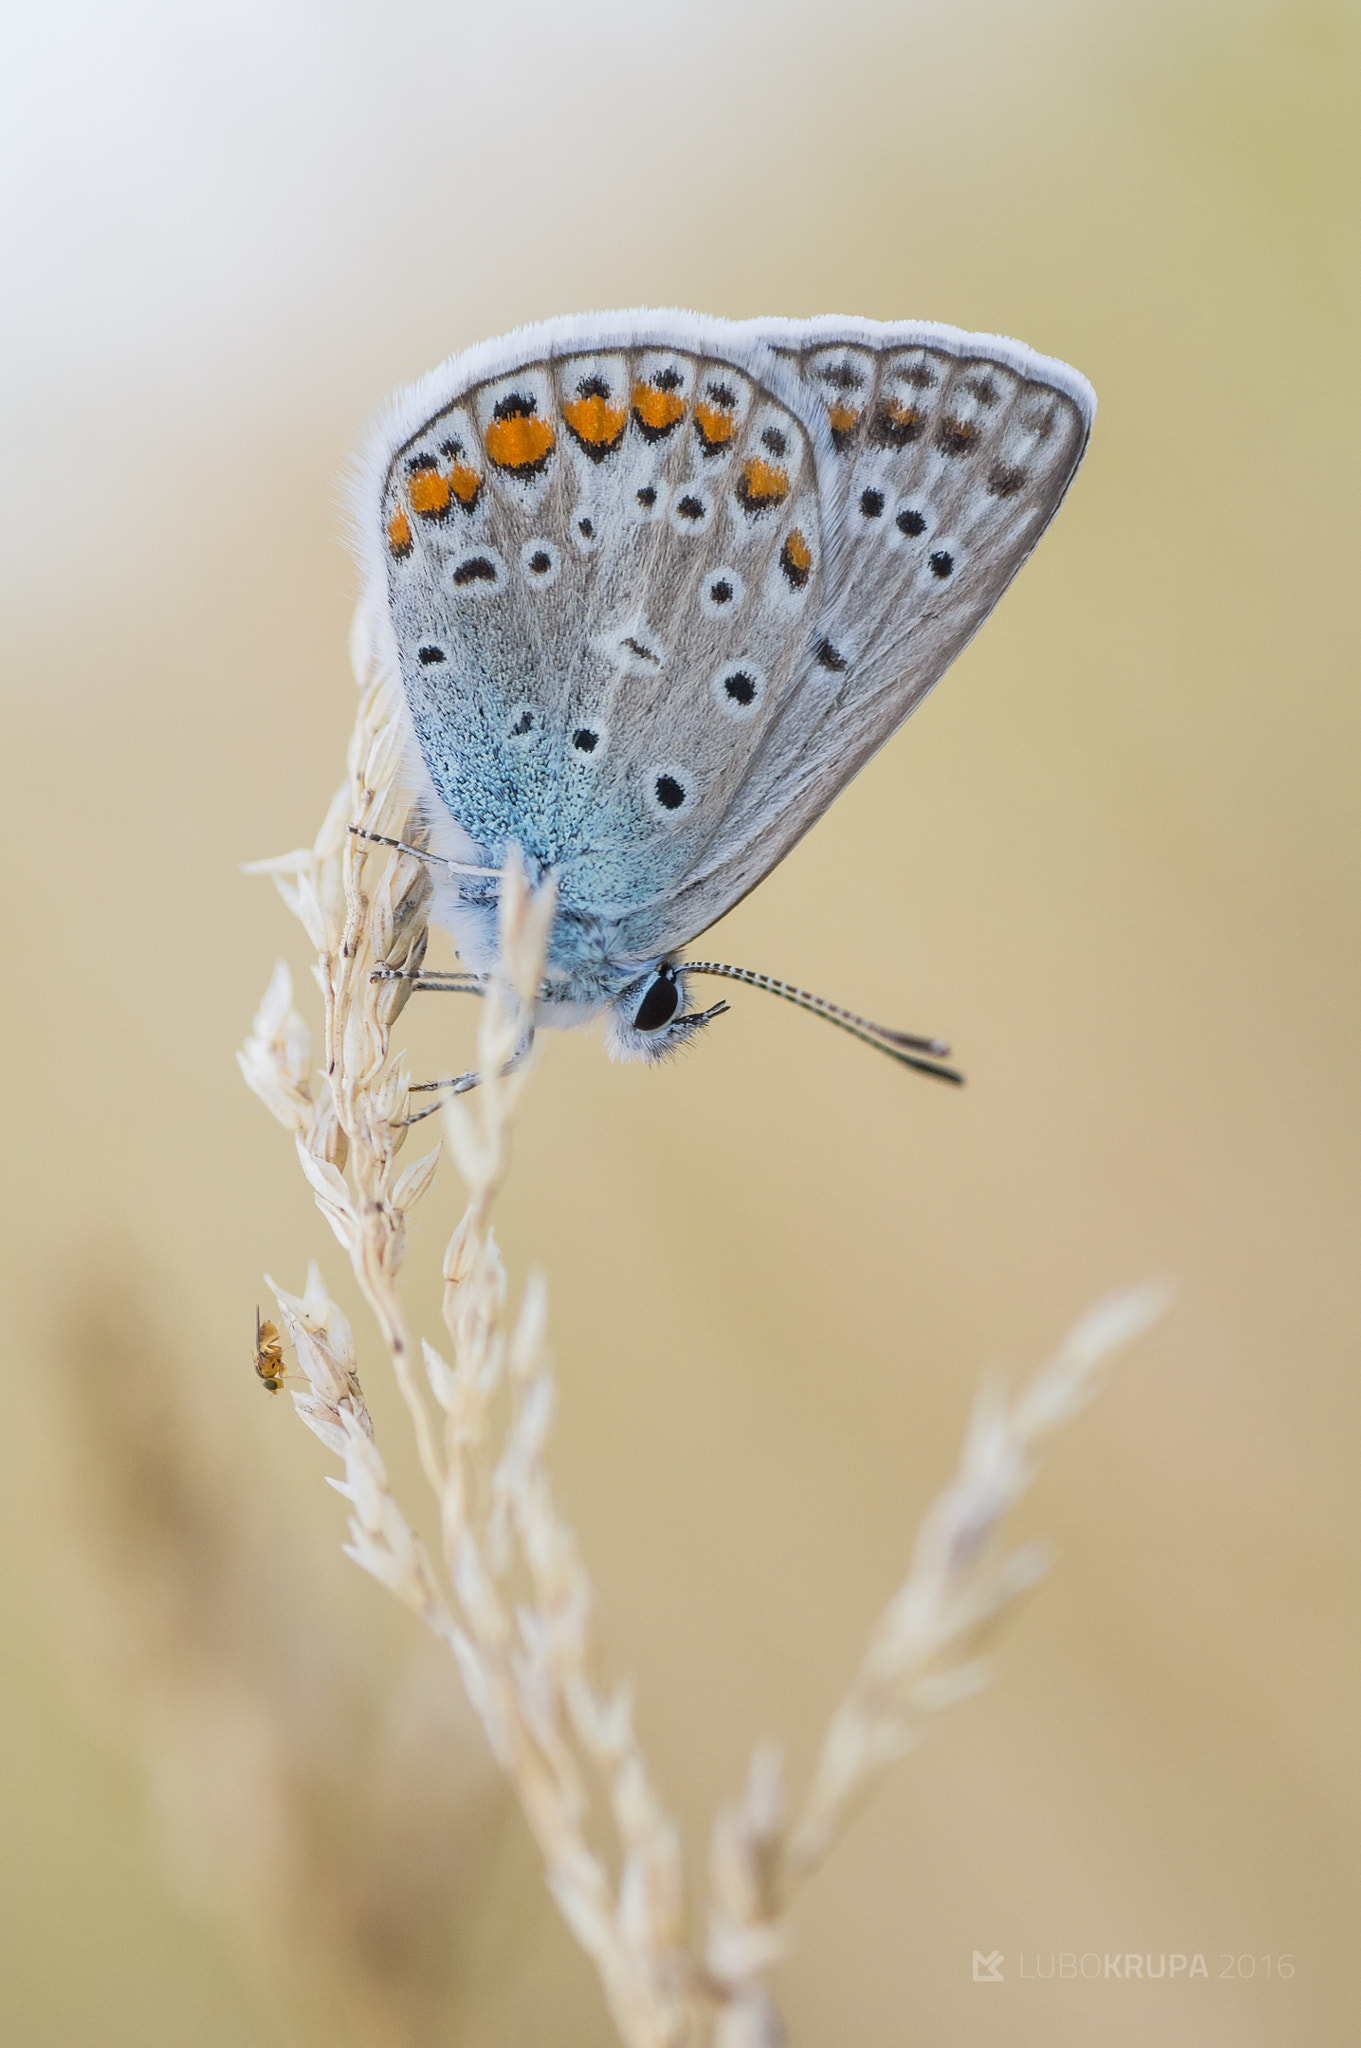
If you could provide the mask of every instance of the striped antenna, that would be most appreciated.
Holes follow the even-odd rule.
[[[679,975],[694,973],[715,975],[765,990],[810,1013],[820,1017],[904,1065],[956,1085],[963,1085],[964,1077],[958,1070],[936,1063],[949,1052],[949,1046],[939,1039],[926,1038],[880,1026],[856,1013],[764,973],[717,962],[680,960],[674,963]]]

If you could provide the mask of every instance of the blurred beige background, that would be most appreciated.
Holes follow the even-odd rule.
[[[283,1135],[239,1084],[232,1057],[278,953],[307,964],[281,905],[237,863],[309,840],[339,776],[352,705],[338,475],[383,393],[482,336],[558,311],[672,302],[730,315],[844,310],[1010,332],[1083,368],[1102,401],[1088,465],[1036,560],[936,695],[713,942],[718,951],[954,1042],[972,1085],[936,1090],[754,993],[670,1070],[615,1070],[587,1039],[550,1042],[523,1123],[503,1230],[513,1270],[548,1269],[563,1385],[553,1468],[600,1588],[612,1666],[637,1676],[642,1734],[696,1856],[758,1733],[783,1735],[801,1768],[953,1456],[980,1367],[1031,1367],[1102,1292],[1159,1273],[1176,1280],[1176,1310],[1054,1451],[1026,1512],[1058,1563],[1005,1642],[996,1683],[909,1760],[803,1901],[780,1990],[796,2042],[1313,2048],[1351,2038],[1357,1995],[1357,678],[1358,8],[1321,0],[1114,5],[765,0],[86,5],[12,15],[4,64],[6,445],[7,1065],[0,2038],[16,2045],[599,2044],[609,2026],[445,1670],[343,1558],[328,1459],[249,1370],[259,1275],[343,1274]],[[1204,1952],[1207,1980],[1021,1982],[1055,1952]],[[460,1063],[472,1020],[431,1002],[407,1016],[416,1065]],[[416,1232],[424,1299],[458,1196],[450,1178]],[[972,1950],[1005,1952],[1003,1985],[970,1982]],[[400,1479],[400,1417],[371,1387]]]

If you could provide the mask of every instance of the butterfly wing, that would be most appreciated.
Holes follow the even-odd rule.
[[[782,364],[755,332],[694,316],[646,314],[550,323],[453,360],[401,399],[379,429],[360,489],[360,527],[380,646],[406,703],[433,814],[461,828],[455,850],[494,867],[512,840],[557,875],[563,931],[612,960],[648,955],[650,932],[732,819],[765,740],[801,675],[823,592],[819,475],[831,444],[820,411],[808,403],[798,366]]]
[[[1083,378],[1015,344],[946,328],[845,321],[724,323],[682,313],[640,313],[549,322],[452,359],[397,401],[375,433],[357,501],[371,627],[408,710],[437,846],[494,867],[512,840],[559,878],[559,965],[646,961],[689,942],[768,872],[927,692],[987,615],[1053,515],[1082,455],[1095,401]]]
[[[942,327],[822,319],[807,324],[752,324],[783,366],[797,373],[803,410],[818,437],[823,586],[801,667],[762,734],[720,831],[680,889],[632,918],[627,935],[638,948],[665,950],[684,944],[743,896],[790,848],[932,687],[989,613],[1053,517],[1082,457],[1095,407],[1094,393],[1081,375],[1016,343]]]

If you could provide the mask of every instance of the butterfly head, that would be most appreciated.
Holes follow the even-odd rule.
[[[632,983],[612,1003],[608,1012],[606,1036],[611,1057],[624,1062],[658,1063],[672,1055],[705,1025],[729,1008],[721,1001],[700,1012],[688,1012],[683,964],[662,960]]]

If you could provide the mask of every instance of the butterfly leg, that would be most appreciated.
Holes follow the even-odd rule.
[[[411,984],[413,993],[428,992],[450,992],[482,995],[485,991],[485,978],[467,972],[418,969],[400,969],[385,966],[372,971],[369,977],[370,983],[407,982]]]
[[[443,1091],[457,1095],[469,1092],[484,1080],[481,1070],[469,1070],[457,1076],[442,1080],[411,1084],[409,1093]],[[503,1078],[513,1073],[529,1055],[534,1043],[534,1034],[532,1026],[524,1035],[510,1057],[500,1071]],[[401,1120],[398,1127],[407,1127],[420,1121],[437,1111],[442,1105],[439,1100]]]

